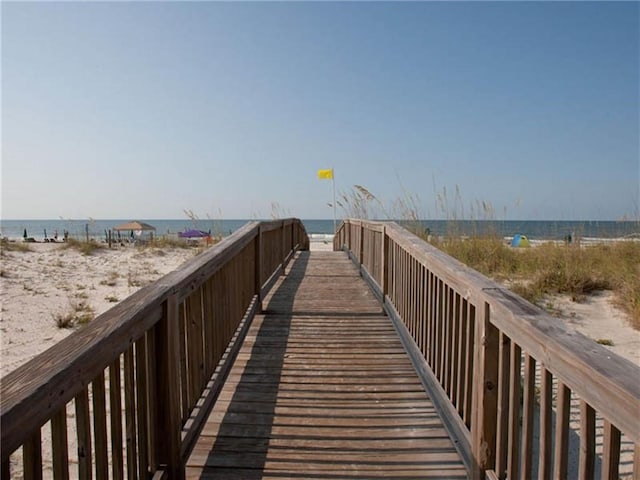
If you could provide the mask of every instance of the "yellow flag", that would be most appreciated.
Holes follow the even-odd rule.
[[[318,171],[318,179],[333,179],[333,169],[321,169],[319,170]]]

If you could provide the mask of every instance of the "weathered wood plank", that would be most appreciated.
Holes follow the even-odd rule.
[[[510,347],[511,343],[510,339],[501,332],[499,338],[498,379],[497,407],[496,424],[496,453],[495,472],[499,478],[504,478],[507,470],[508,440],[509,384]]]
[[[552,403],[553,391],[552,375],[548,370],[543,368],[541,374],[540,411],[539,455],[538,472],[538,480],[547,480],[551,478],[552,464],[552,427],[553,407]]]
[[[618,479],[619,467],[620,447],[621,433],[614,425],[607,421],[604,421],[604,432],[602,462],[602,471],[601,478],[608,480],[613,480]]]
[[[155,404],[158,400],[150,396],[158,391],[153,349],[156,343],[150,333],[162,319],[165,303],[172,297],[184,308],[186,298],[189,311],[183,317],[190,322],[178,344],[188,344],[190,365],[185,363],[185,375],[177,376],[172,388],[185,391],[184,418],[191,414],[189,407],[199,398],[212,371],[225,349],[255,292],[255,240],[259,230],[259,222],[252,222],[158,281],[143,288],[87,326],[74,333],[27,364],[1,379],[0,410],[2,414],[1,446],[3,473],[9,468],[9,455],[21,446],[27,444],[41,425],[58,415],[75,396],[82,395],[85,387],[97,378],[102,383],[91,391],[94,403],[90,413],[94,421],[93,464],[96,476],[102,478],[108,475],[107,463],[112,461],[114,479],[123,477],[125,464],[129,476],[146,477],[153,473],[157,465],[153,443],[156,414]],[[264,229],[269,234],[261,253],[267,258],[265,275],[271,275],[277,265],[284,267],[292,256],[294,244],[309,244],[300,220],[289,219],[265,224]],[[128,458],[124,463],[121,452],[122,429],[118,422],[106,424],[106,396],[104,372],[124,354],[125,358],[123,387],[125,392]],[[210,291],[216,275],[227,288],[222,289],[223,314],[216,322],[220,333],[212,346],[212,338],[217,330],[210,328],[212,298],[202,299],[202,293]],[[110,406],[122,416],[122,398],[110,395]],[[87,427],[80,424],[81,449],[87,445]],[[81,476],[87,477],[90,471],[80,458]],[[80,399],[79,407],[83,423],[86,415],[84,401]],[[113,458],[107,459],[109,437],[113,442]],[[175,433],[180,436],[180,425]],[[135,344],[135,354],[130,348]]]
[[[106,407],[106,400],[105,377],[103,372],[96,377],[92,383],[94,428],[95,446],[96,478],[107,478],[109,469],[108,464],[108,447],[107,430]]]
[[[536,361],[530,355],[526,354],[524,364],[525,368],[524,377],[523,409],[522,422],[522,456],[521,479],[525,480],[531,478],[534,444],[534,425],[535,395]]]
[[[640,401],[640,384],[637,380],[638,367],[620,356],[612,355],[610,351],[583,335],[569,328],[546,313],[510,291],[432,246],[396,224],[390,222],[385,229],[391,241],[432,269],[447,285],[460,292],[464,292],[478,304],[486,302],[492,306],[492,323],[511,338],[515,339],[521,348],[540,361],[544,360],[545,367],[573,391],[616,425],[624,425],[625,432],[633,442],[640,443],[640,417],[637,412]]]
[[[138,458],[137,453],[136,417],[135,380],[135,374],[133,345],[124,354],[124,385],[125,407],[126,457],[127,457],[126,466],[128,480],[137,480],[137,462]]]
[[[509,392],[509,420],[508,451],[507,474],[508,478],[516,479],[519,475],[520,458],[520,430],[521,420],[520,416],[521,400],[521,365],[522,359],[520,347],[513,341],[511,342],[510,359]]]
[[[92,452],[90,412],[88,390],[86,389],[75,397],[75,402],[76,420],[77,442],[78,466],[78,477],[81,479],[92,479]]]
[[[380,305],[343,253],[333,253],[316,257],[314,252],[298,256],[263,301],[265,314],[256,317],[187,463],[186,476],[237,478],[266,478],[270,475],[302,477],[317,475],[384,475],[394,477],[405,471],[424,478],[466,478],[466,472],[458,454],[411,364],[389,319],[382,315]],[[408,298],[403,308],[415,317],[419,314]],[[393,272],[388,272],[390,290],[394,288]],[[418,333],[417,319],[412,328]],[[400,280],[410,282],[411,276]]]
[[[571,392],[569,388],[561,382],[558,383],[557,404],[557,411],[555,437],[554,462],[553,478],[567,478],[569,438],[569,426],[570,410],[571,406],[570,402]]]
[[[42,456],[41,433],[40,429],[38,429],[29,441],[24,444],[23,452],[24,480],[42,480]],[[9,478],[9,474],[3,471],[2,478]]]
[[[585,402],[583,400],[580,405],[580,445],[579,468],[579,480],[585,480],[593,478],[595,471],[594,467],[595,459],[595,410]]]
[[[124,476],[123,447],[122,408],[122,397],[121,364],[119,356],[109,367],[109,375],[110,415],[111,451],[111,461],[112,477],[116,480],[122,480]]]
[[[67,421],[66,408],[62,408],[57,414],[52,417],[51,422],[52,448],[54,478],[57,480],[67,480],[69,476],[68,439],[67,434]]]

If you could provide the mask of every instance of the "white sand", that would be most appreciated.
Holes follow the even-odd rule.
[[[57,328],[55,317],[73,313],[75,310],[88,311],[82,308],[83,303],[97,315],[107,310],[143,286],[172,271],[197,253],[197,249],[166,248],[162,250],[129,246],[111,250],[105,248],[90,255],[84,255],[71,248],[64,248],[63,244],[38,243],[30,245],[30,252],[4,251],[1,258],[0,297],[1,308],[0,325],[0,343],[1,351],[0,376],[3,376],[56,343],[74,331],[70,328]]]

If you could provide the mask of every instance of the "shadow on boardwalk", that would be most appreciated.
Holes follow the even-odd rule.
[[[302,252],[293,261],[285,277],[279,281],[272,296],[265,299],[265,314],[255,318],[230,374],[187,464],[187,477],[216,478],[419,478],[462,479],[467,477],[463,464],[403,349],[391,322],[382,312],[381,306],[346,256],[339,252]]]

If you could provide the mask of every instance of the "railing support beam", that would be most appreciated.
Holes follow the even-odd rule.
[[[478,319],[475,331],[474,366],[474,379],[471,434],[474,463],[471,474],[474,480],[484,479],[484,471],[495,467],[496,426],[498,383],[499,332],[490,322],[490,310],[489,303],[484,304],[484,314]]]
[[[158,324],[155,350],[157,354],[156,361],[157,368],[156,391],[157,406],[156,429],[156,458],[160,468],[164,468],[170,479],[183,479],[185,475],[184,468],[181,461],[181,435],[179,367],[180,363],[179,348],[179,308],[177,296],[172,294],[166,301],[163,318]]]

